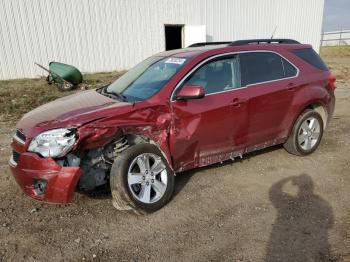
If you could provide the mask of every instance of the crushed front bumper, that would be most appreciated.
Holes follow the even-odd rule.
[[[82,172],[79,167],[63,167],[59,165],[51,158],[42,158],[37,155],[38,154],[26,152],[19,154],[13,153],[9,163],[11,171],[17,182],[26,195],[34,199],[41,201],[60,204],[71,202],[78,182]]]

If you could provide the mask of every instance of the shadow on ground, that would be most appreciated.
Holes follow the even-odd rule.
[[[186,185],[190,180],[192,177],[200,173],[205,170],[209,170],[217,168],[223,166],[231,164],[237,162],[249,161],[256,156],[278,150],[282,148],[282,145],[278,145],[274,146],[263,149],[246,154],[242,156],[242,158],[238,157],[233,160],[226,160],[220,163],[216,163],[209,166],[202,167],[187,171],[179,173],[176,175],[175,186],[173,197],[176,197]]]
[[[274,223],[268,244],[267,249],[266,261],[276,262],[281,261],[286,262],[291,261],[295,262],[314,261],[337,261],[338,259],[330,254],[330,246],[328,242],[328,230],[333,226],[334,218],[332,208],[328,202],[314,193],[314,184],[310,176],[306,174],[298,176],[292,176],[281,180],[273,185],[269,191],[269,198],[273,205],[277,210],[277,217]],[[283,190],[284,186],[290,182],[298,189],[296,195],[287,194]]]

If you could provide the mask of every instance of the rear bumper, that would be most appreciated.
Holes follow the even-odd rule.
[[[72,201],[76,186],[82,173],[81,169],[78,167],[63,167],[59,165],[51,158],[42,158],[33,153],[26,152],[21,154],[17,162],[17,163],[11,158],[9,165],[12,173],[20,187],[26,195],[34,199],[41,201],[60,204],[67,203]]]

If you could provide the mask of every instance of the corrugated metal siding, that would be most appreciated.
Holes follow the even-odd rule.
[[[207,31],[207,40],[214,41],[264,37],[270,37],[273,31],[277,25],[275,37],[287,37],[296,39],[304,43],[311,43],[317,51],[319,47],[324,0],[234,0],[103,0],[58,0],[54,1],[38,0],[0,0],[0,79],[5,79],[27,77],[35,77],[45,73],[34,65],[34,61],[48,66],[49,61],[58,61],[74,65],[84,72],[109,71],[127,69],[134,65],[141,60],[165,48],[164,37],[164,24],[206,25]]]

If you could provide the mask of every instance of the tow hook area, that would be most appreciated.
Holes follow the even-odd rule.
[[[11,166],[11,171],[17,182],[25,194],[30,197],[41,201],[60,204],[71,202],[74,194],[77,183],[82,174],[82,171],[80,167],[63,167],[57,164],[53,158],[43,158],[34,153],[24,152],[26,153],[22,153],[16,166]]]
[[[45,192],[47,188],[47,180],[43,179],[34,179],[33,181],[34,189],[37,195],[41,195],[45,194]]]

